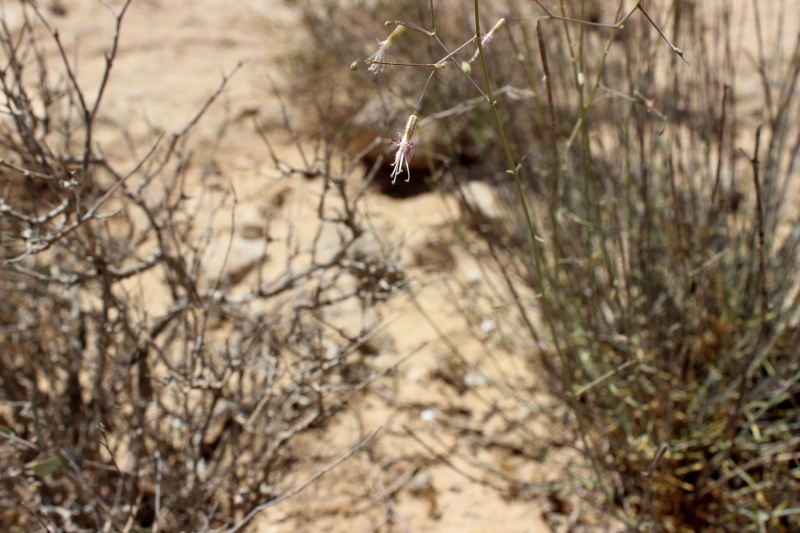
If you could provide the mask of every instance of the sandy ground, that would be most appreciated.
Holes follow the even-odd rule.
[[[411,353],[411,359],[336,422],[341,429],[330,444],[332,450],[356,441],[358,435],[383,426],[379,442],[369,453],[356,455],[346,465],[291,500],[268,510],[252,524],[252,531],[370,531],[392,526],[401,531],[462,532],[551,532],[544,516],[556,506],[564,524],[572,505],[497,492],[471,460],[478,460],[534,483],[564,479],[569,474],[570,453],[555,454],[538,464],[521,462],[504,446],[491,444],[493,420],[490,413],[503,402],[487,391],[483,403],[480,394],[463,397],[433,376],[441,365],[449,364],[448,346],[407,294],[391,301],[382,311],[386,327],[382,334],[388,350],[375,363],[384,367]],[[118,56],[105,99],[100,144],[109,156],[124,158],[130,154],[118,131],[126,130],[139,150],[148,145],[158,131],[174,132],[183,127],[227,73],[244,61],[219,102],[202,120],[193,138],[199,170],[213,166],[224,186],[231,183],[237,191],[240,225],[257,224],[269,199],[277,193],[272,163],[250,120],[255,117],[263,126],[276,128],[276,148],[283,158],[298,158],[277,127],[282,115],[271,85],[284,86],[275,60],[299,43],[295,14],[279,0],[198,0],[179,4],[162,0],[134,0],[125,19]],[[400,253],[407,263],[414,264],[414,252],[430,245],[430,235],[438,235],[433,248],[453,257],[452,269],[414,269],[416,300],[446,337],[466,340],[460,348],[474,360],[484,357],[492,335],[489,325],[484,342],[468,334],[471,329],[453,310],[453,303],[466,296],[453,279],[481,284],[479,270],[468,255],[449,245],[455,238],[446,228],[458,207],[432,194],[401,200],[374,195],[365,202],[372,224],[392,242],[405,244]],[[112,34],[113,18],[101,3],[91,0],[49,0],[41,4],[64,14],[50,14],[69,49],[78,48],[80,57],[79,79],[89,88],[97,83]],[[317,183],[304,180],[291,186],[294,200],[285,207],[298,220],[313,218],[313,213],[303,212],[304,195],[313,194]],[[439,431],[436,427],[457,427],[476,433],[472,450]],[[531,370],[509,358],[500,364],[509,376]],[[3,15],[13,24],[15,13],[13,3],[6,1]],[[553,438],[557,428],[535,428],[541,438]],[[432,459],[433,449],[454,463],[449,466]],[[219,142],[220,123],[229,124]]]

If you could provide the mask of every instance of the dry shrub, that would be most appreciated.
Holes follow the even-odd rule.
[[[358,352],[370,330],[347,331],[328,318],[345,302],[365,306],[399,289],[403,274],[385,258],[361,257],[358,266],[371,274],[369,283],[360,280],[349,250],[363,232],[356,206],[364,190],[344,188],[355,162],[338,171],[332,163],[330,139],[322,138],[307,168],[294,168],[273,157],[287,183],[319,175],[318,220],[311,238],[304,242],[290,229],[272,232],[268,223],[258,241],[266,253],[253,267],[259,279],[235,291],[223,285],[247,274],[208,270],[214,236],[226,259],[236,235],[234,190],[212,195],[212,187],[192,175],[190,131],[228,82],[228,77],[181,132],[156,138],[144,157],[117,162],[103,155],[94,141],[104,91],[117,56],[119,31],[130,2],[120,7],[101,85],[90,90],[80,85],[59,38],[32,0],[23,6],[24,24],[14,30],[1,21],[3,107],[0,122],[0,211],[0,440],[0,527],[9,532],[41,527],[51,531],[149,530],[200,531],[244,525],[255,510],[283,500],[298,487],[292,473],[300,464],[320,458],[297,454],[291,445],[309,430],[323,436],[328,420],[378,375],[365,367]],[[214,214],[231,218],[230,235],[213,235]],[[202,208],[210,212],[208,227],[195,213]],[[264,273],[262,263],[274,260],[278,267]],[[369,284],[381,287],[379,298],[370,293]],[[381,273],[391,272],[391,280],[381,281]]]

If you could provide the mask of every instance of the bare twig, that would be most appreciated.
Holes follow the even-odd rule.
[[[645,10],[642,5],[641,0],[638,0],[637,7],[661,36],[664,40],[679,57],[689,66],[689,62],[685,59],[683,51],[672,44],[671,42],[665,35]]]
[[[158,533],[158,530],[161,512],[161,500],[162,478],[162,462],[160,452],[156,450],[155,454],[156,472],[154,512],[154,520],[151,529],[152,533]]]
[[[350,448],[347,452],[331,463],[319,470],[303,482],[292,489],[284,493],[279,497],[266,503],[260,505],[254,509],[241,521],[229,530],[228,533],[235,533],[240,530],[245,526],[258,514],[263,511],[295,496],[314,483],[323,476],[341,464],[366,446],[382,431],[383,427],[381,426]]]
[[[544,11],[549,19],[577,23],[588,26],[612,29],[619,29],[621,22],[613,24],[601,23],[566,17],[556,15],[551,12],[538,0],[534,0],[539,7]]]

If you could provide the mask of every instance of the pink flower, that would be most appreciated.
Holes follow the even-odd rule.
[[[384,59],[387,50],[386,41],[379,41],[379,47],[377,51],[366,60],[371,63],[367,70],[376,74],[382,70],[383,66],[381,63]]]
[[[485,48],[490,44],[492,40],[496,37],[499,30],[503,28],[506,22],[505,18],[501,18],[487,33],[484,33],[481,39],[481,46]],[[479,56],[479,50],[476,50],[473,56],[469,61],[470,64]]]
[[[404,26],[398,25],[386,39],[382,41],[378,41],[378,50],[366,60],[370,65],[368,70],[376,74],[382,70],[383,66],[381,63],[383,62],[388,49],[392,44],[404,31]]]

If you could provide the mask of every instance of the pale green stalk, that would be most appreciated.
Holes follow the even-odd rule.
[[[480,61],[485,81],[487,98],[495,126],[509,166],[509,172],[513,175],[531,240],[534,256],[534,260],[537,279],[541,287],[542,309],[551,334],[553,343],[562,366],[562,378],[565,392],[570,399],[570,407],[574,413],[579,426],[579,436],[592,465],[598,483],[602,488],[608,501],[612,501],[610,492],[603,481],[600,466],[591,451],[587,435],[586,423],[579,409],[575,404],[577,400],[573,393],[571,366],[563,352],[557,335],[553,318],[549,308],[549,297],[547,289],[544,283],[542,240],[537,236],[530,210],[526,200],[519,172],[521,166],[516,164],[505,136],[496,107],[497,103],[493,98],[491,81],[484,51],[480,38],[478,36],[477,41],[480,57]],[[480,37],[480,14],[479,0],[474,0],[475,34]]]

